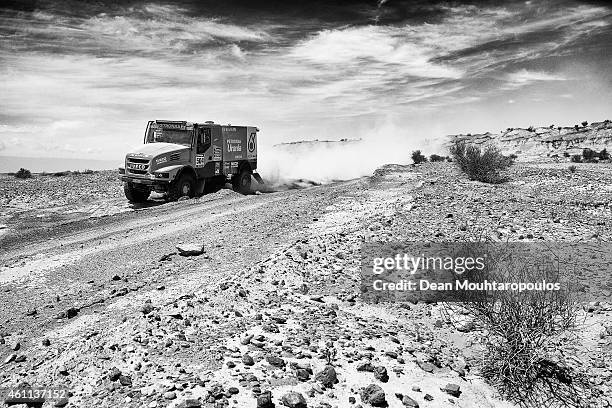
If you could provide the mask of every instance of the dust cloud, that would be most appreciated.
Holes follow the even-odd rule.
[[[385,164],[411,164],[411,154],[413,150],[419,149],[426,154],[441,152],[440,143],[435,140],[423,138],[419,140],[415,138],[407,138],[389,131],[372,137],[357,139],[346,139],[331,141],[321,141],[311,140],[266,146],[263,140],[259,139],[258,156],[258,171],[267,183],[278,184],[296,181],[318,183],[324,184],[335,181],[352,179],[370,175],[378,168]]]

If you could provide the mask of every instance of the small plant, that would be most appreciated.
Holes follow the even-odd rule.
[[[470,319],[473,327],[487,332],[481,370],[482,377],[506,398],[522,407],[585,407],[585,397],[590,387],[585,371],[568,364],[563,351],[559,346],[560,341],[576,332],[579,306],[577,294],[571,286],[557,291],[486,291],[461,293],[461,307],[459,311],[452,303],[445,306],[445,311],[450,319],[459,312]],[[554,254],[550,253],[537,264],[523,252],[523,256],[519,255],[520,248],[504,246],[488,246],[484,243],[478,254],[486,249],[487,265],[484,270],[471,276],[470,280],[481,282],[485,279],[492,281],[521,282],[546,280],[559,282],[560,270]]]
[[[336,358],[337,354],[337,350],[332,346],[328,346],[327,348],[323,350],[323,354],[326,361],[329,366],[333,365],[333,363]]]
[[[552,124],[548,127],[551,129],[553,129],[555,126],[556,125]]]
[[[570,155],[569,152],[565,151],[564,153],[563,151],[563,156],[567,158],[571,156]]]
[[[580,124],[584,127],[586,127],[588,125],[588,121],[584,121]]]
[[[417,150],[412,152],[412,160],[414,164],[419,164],[425,162],[427,162],[427,158],[422,154],[420,150]]]
[[[430,154],[430,161],[433,162],[440,162],[445,160],[445,157],[436,154],[432,154],[431,156]]]
[[[610,155],[605,148],[599,152],[599,159],[602,160],[608,160],[610,159]]]
[[[578,126],[580,125],[575,124],[577,125],[574,125],[575,130],[578,131],[580,127]]]
[[[518,155],[517,155],[513,153],[508,156],[513,161],[515,161],[517,158],[518,160]]]
[[[599,154],[593,150],[588,148],[584,148],[586,149],[583,149],[582,156],[585,161],[590,162],[594,162],[597,157],[598,159],[599,155]]]
[[[568,169],[571,173],[575,173],[577,169],[578,168],[574,165],[570,165],[568,168]]]
[[[488,146],[482,150],[478,147],[473,145],[468,145],[464,142],[458,141],[450,148],[450,152],[454,160],[462,171],[472,180],[496,184],[505,181],[505,178],[501,176],[500,172],[510,167],[513,163],[513,159],[502,155],[498,149],[492,146]]]
[[[15,173],[14,176],[17,178],[23,179],[27,179],[32,178],[32,174],[31,173],[28,169],[23,168],[19,168],[21,169]]]
[[[535,132],[535,128],[532,124],[531,126],[529,126],[527,130],[530,132]]]
[[[559,134],[561,132],[562,128],[560,125],[558,128],[557,127]]]
[[[572,155],[571,160],[571,162],[577,163],[581,163],[582,161],[582,156],[578,154],[574,154],[576,155]]]

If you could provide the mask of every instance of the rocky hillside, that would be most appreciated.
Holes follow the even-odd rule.
[[[572,127],[559,127],[552,125],[548,127],[531,127],[527,129],[519,128],[509,128],[501,133],[467,134],[449,135],[449,144],[457,140],[462,140],[480,145],[487,145],[492,144],[498,147],[506,154],[516,154],[521,158],[548,157],[563,156],[566,152],[571,155],[581,153],[584,148],[588,148],[599,151],[605,148],[609,150],[612,146],[612,121],[606,120],[602,122],[594,122],[585,126],[579,125]]]

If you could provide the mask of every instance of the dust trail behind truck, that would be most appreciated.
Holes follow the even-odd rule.
[[[235,190],[245,194],[251,192],[251,176],[263,184],[261,177],[256,173],[257,165],[257,136],[259,129],[253,126],[220,125],[210,121],[202,123],[194,123],[183,121],[156,120],[148,122],[144,138],[144,145],[126,155],[124,167],[119,169],[121,179],[124,183],[124,189],[127,199],[133,202],[145,202],[152,191],[165,194],[168,200],[175,200],[182,196],[193,197],[215,189],[230,180]]]

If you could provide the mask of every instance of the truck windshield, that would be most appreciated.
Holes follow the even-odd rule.
[[[173,129],[165,129],[161,127],[155,127],[151,126],[148,130],[147,136],[146,143],[156,143],[161,142],[179,144],[187,146],[191,146],[192,132],[187,130]]]

